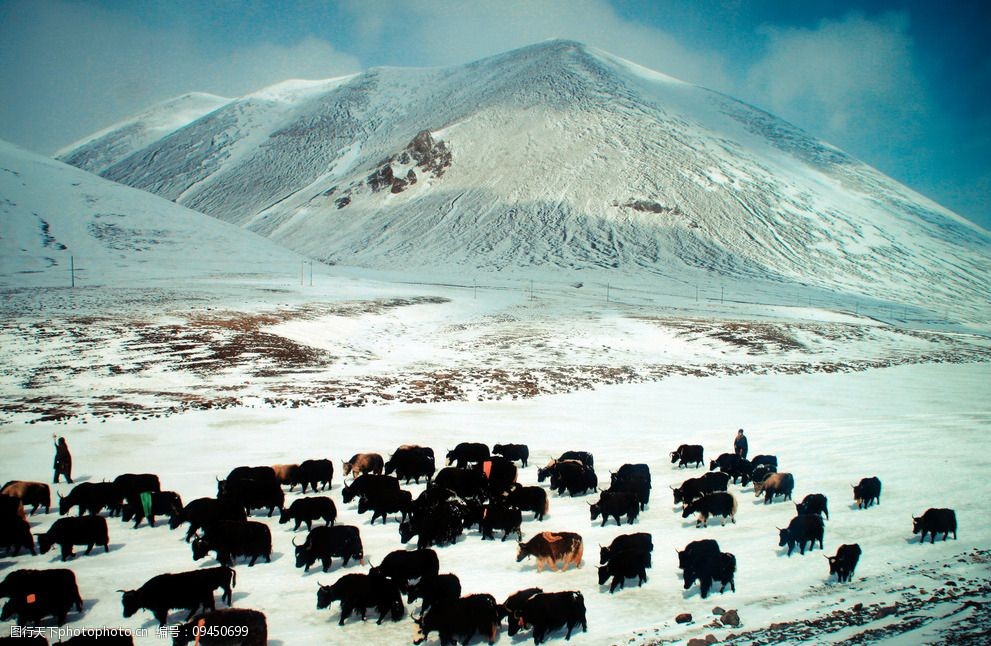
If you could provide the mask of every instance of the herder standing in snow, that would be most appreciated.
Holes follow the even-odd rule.
[[[54,477],[53,482],[58,484],[60,475],[64,476],[68,483],[72,483],[71,473],[72,459],[66,441],[64,437],[59,437],[55,445],[56,453],[53,467],[54,469]]]
[[[739,429],[738,433],[734,441],[734,450],[736,455],[746,460],[748,449],[748,442],[746,437],[745,437],[743,429]]]

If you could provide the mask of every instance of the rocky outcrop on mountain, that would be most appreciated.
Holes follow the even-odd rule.
[[[407,151],[418,167],[438,178],[444,174],[445,169],[451,165],[452,159],[451,153],[444,141],[435,142],[430,132],[422,129],[414,138],[407,147]]]
[[[400,193],[418,181],[414,168],[418,168],[436,178],[442,177],[446,169],[451,166],[452,156],[446,143],[442,141],[435,141],[429,131],[421,130],[403,151],[384,160],[374,172],[368,176],[366,183],[374,193],[389,188],[392,194]],[[397,174],[393,166],[401,168],[408,167],[404,177]]]

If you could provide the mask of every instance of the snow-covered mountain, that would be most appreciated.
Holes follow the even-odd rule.
[[[134,152],[154,143],[165,136],[228,103],[231,99],[204,93],[188,93],[156,105],[120,123],[88,136],[56,152],[56,159],[95,173],[101,172]]]
[[[178,279],[227,277],[299,272],[299,256],[251,232],[172,203],[157,196],[116,184],[62,163],[29,152],[5,142],[0,142],[0,287],[67,286],[71,283],[70,268],[76,269],[76,285],[147,286],[150,282],[173,283]]]
[[[245,227],[315,259],[348,265],[461,274],[491,270],[519,276],[552,274],[604,280],[647,279],[672,286],[734,280],[764,285],[763,293],[803,287],[915,305],[977,321],[987,318],[991,279],[991,235],[841,151],[763,111],[713,91],[687,84],[577,42],[549,41],[462,66],[428,69],[379,68],[329,81],[290,81],[230,102],[101,169],[104,177],[152,192],[190,208]],[[117,157],[94,141],[61,155],[69,163]],[[118,139],[111,131],[103,136],[110,146]]]

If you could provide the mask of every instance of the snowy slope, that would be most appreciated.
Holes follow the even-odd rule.
[[[180,280],[274,274],[299,275],[299,256],[255,234],[185,208],[145,192],[122,186],[64,164],[31,153],[0,141],[0,285],[5,287],[70,286],[70,267],[74,263],[77,286],[178,286]]]
[[[93,134],[56,152],[55,158],[59,160],[95,173],[99,173],[134,152],[148,146],[225,104],[231,99],[204,93],[188,93],[156,105],[120,123]]]
[[[312,257],[336,263],[391,270],[412,269],[448,276],[489,270],[522,277],[551,276],[615,282],[652,280],[678,286],[727,281],[747,296],[803,287],[931,308],[973,322],[987,319],[991,276],[988,233],[831,146],[758,109],[571,41],[549,41],[463,66],[439,69],[375,68],[359,75],[309,85],[294,94],[278,87],[238,99],[103,170],[105,176],[249,228]]]

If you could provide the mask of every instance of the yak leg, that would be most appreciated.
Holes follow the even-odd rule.
[[[168,615],[168,608],[156,608],[152,610],[152,611],[155,618],[159,621],[160,627],[165,625]],[[189,618],[193,617],[191,614]]]
[[[700,576],[699,579],[701,599],[705,599],[709,592],[711,584],[711,578],[707,576]]]

